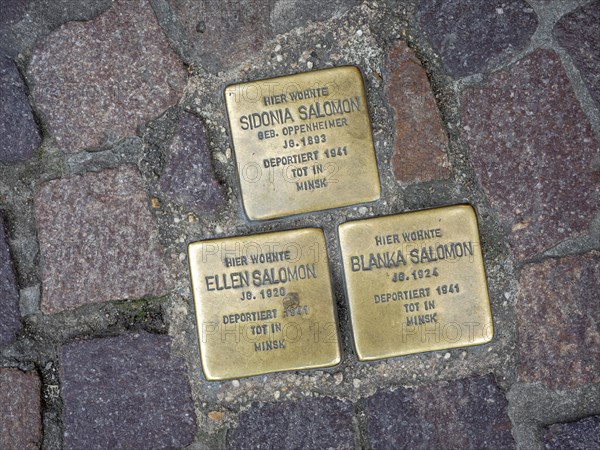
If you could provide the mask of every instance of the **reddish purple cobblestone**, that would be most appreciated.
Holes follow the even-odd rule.
[[[7,161],[11,162],[25,160],[32,157],[40,142],[40,137],[25,90],[25,85],[15,64],[10,58],[3,56],[0,52],[0,161]]]
[[[385,85],[386,98],[394,111],[395,127],[395,138],[392,162],[394,174],[397,180],[408,182],[433,180],[447,178],[449,174],[447,154],[448,141],[427,75],[413,51],[403,41],[399,41],[390,48],[387,57],[387,75]]]
[[[556,424],[551,426],[546,429],[544,437],[545,448],[548,450],[569,450],[578,449],[585,450],[600,449],[600,416],[592,416],[581,420],[569,423]]]
[[[43,271],[43,287],[42,310],[46,313],[54,313],[86,304],[113,300],[142,298],[151,295],[161,295],[167,293],[166,268],[161,257],[157,225],[149,210],[145,187],[138,170],[133,166],[124,166],[119,168],[44,183],[38,190],[35,197],[36,216]]]
[[[235,449],[254,449],[258,448],[273,449],[290,449],[311,448],[344,449],[354,448],[353,413],[353,408],[352,404],[329,398],[316,398],[281,403],[253,404],[251,408],[241,413],[238,427],[231,431],[229,442],[229,447]]]
[[[558,57],[553,51],[537,50],[505,71],[494,74],[482,87],[467,89],[460,98],[463,108],[463,138],[470,146],[476,175],[490,201],[498,213],[509,234],[508,244],[515,258],[530,257],[555,245],[564,239],[584,233],[600,204],[600,173],[594,166],[594,159],[598,157],[599,145],[584,114],[581,109]]]
[[[221,187],[215,178],[210,158],[205,132],[204,123],[192,114],[184,112],[180,115],[178,131],[170,148],[171,153],[168,163],[160,180],[160,185],[163,191],[179,202],[191,207],[197,208],[202,211],[213,211],[223,204],[224,199]]]
[[[8,344],[14,341],[20,328],[20,314],[18,304],[19,299],[16,279],[11,260],[2,217],[0,215],[0,346]]]
[[[507,400],[495,382],[492,375],[482,377],[477,377],[425,386],[412,389],[400,388],[392,392],[383,390],[378,392],[367,400],[368,432],[373,450],[390,448],[399,449],[412,449],[453,448],[468,449],[491,448],[516,448],[511,433],[511,423],[507,413]]]
[[[572,57],[576,66],[580,72],[592,96],[600,107],[600,1],[596,0],[576,10],[562,18],[556,25],[553,32],[560,45],[566,49]]]
[[[434,50],[439,53],[446,70],[454,77],[461,77],[480,72],[488,72],[499,64],[508,62],[512,56],[525,49],[538,24],[537,18],[531,6],[523,0],[487,0],[483,2],[479,0],[421,0],[418,5],[417,13],[418,21],[428,36]]]
[[[88,22],[70,22],[56,30],[34,50],[28,74],[33,82],[32,92],[35,103],[48,123],[51,132],[65,151],[76,152],[83,149],[99,147],[136,133],[136,127],[160,115],[163,111],[177,103],[182,93],[186,78],[183,66],[169,46],[147,0],[128,0],[118,2],[107,12]]]
[[[181,360],[171,356],[170,338],[143,332],[139,334],[72,342],[64,346],[60,355],[60,374],[62,385],[64,435],[63,439],[64,449],[107,449],[124,448],[181,449],[192,443],[196,427],[196,420],[189,386],[185,376],[185,369]]]
[[[40,448],[42,436],[41,424],[40,383],[38,375],[33,372],[24,373],[17,369],[7,368],[0,368],[0,450],[34,450]]]
[[[573,256],[525,266],[520,275],[520,291],[518,309],[519,357],[519,376],[523,382],[541,382],[551,388],[559,389],[578,386],[600,381],[600,308],[598,308],[598,294],[600,290],[600,251],[583,256]]]

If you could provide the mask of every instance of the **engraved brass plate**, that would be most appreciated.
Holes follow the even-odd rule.
[[[355,345],[359,360],[370,360],[422,352],[475,345],[489,342],[493,336],[493,325],[475,211],[467,204],[344,223],[338,228]]]
[[[359,68],[347,66],[231,85],[225,89],[225,98],[241,188],[243,204],[248,217],[253,220],[262,220],[376,200],[380,197],[380,187],[364,85]]]
[[[204,241],[189,244],[189,257],[198,328],[202,366],[207,380],[218,380],[242,377],[279,371],[325,367],[337,364],[340,360],[340,350],[330,275],[323,232],[319,229],[309,228],[295,230]]]

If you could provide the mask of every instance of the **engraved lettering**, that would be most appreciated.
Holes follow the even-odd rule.
[[[247,115],[242,115],[239,120],[241,125],[241,130],[251,130],[262,127],[285,124],[289,122],[295,122],[289,107],[284,109],[271,110],[258,113],[254,113]]]

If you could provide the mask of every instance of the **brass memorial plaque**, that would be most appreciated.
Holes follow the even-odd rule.
[[[356,350],[359,360],[370,360],[428,351],[475,345],[489,342],[493,336],[493,325],[475,211],[467,204],[344,223],[338,229]]]
[[[245,212],[251,220],[262,220],[376,200],[380,197],[380,186],[363,79],[358,68],[347,66],[231,85],[225,89],[225,97]]]
[[[198,328],[202,366],[207,380],[222,380],[280,371],[325,367],[340,363],[340,351],[331,282],[324,236],[321,229],[310,228],[204,241],[189,244],[189,257]]]

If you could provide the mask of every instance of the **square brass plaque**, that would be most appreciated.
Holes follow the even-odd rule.
[[[380,186],[363,79],[358,67],[346,66],[232,85],[225,88],[225,98],[236,159],[244,207],[249,219],[262,220],[376,200],[380,197]]]
[[[189,244],[189,257],[198,328],[202,366],[207,380],[218,380],[242,377],[279,371],[325,367],[337,364],[340,360],[340,351],[328,261],[323,232],[319,229],[309,228],[295,230],[204,241]]]
[[[454,206],[345,223],[339,226],[339,237],[356,350],[359,360],[370,360],[428,351],[475,345],[489,342],[493,335],[493,325],[475,211],[468,205]]]

